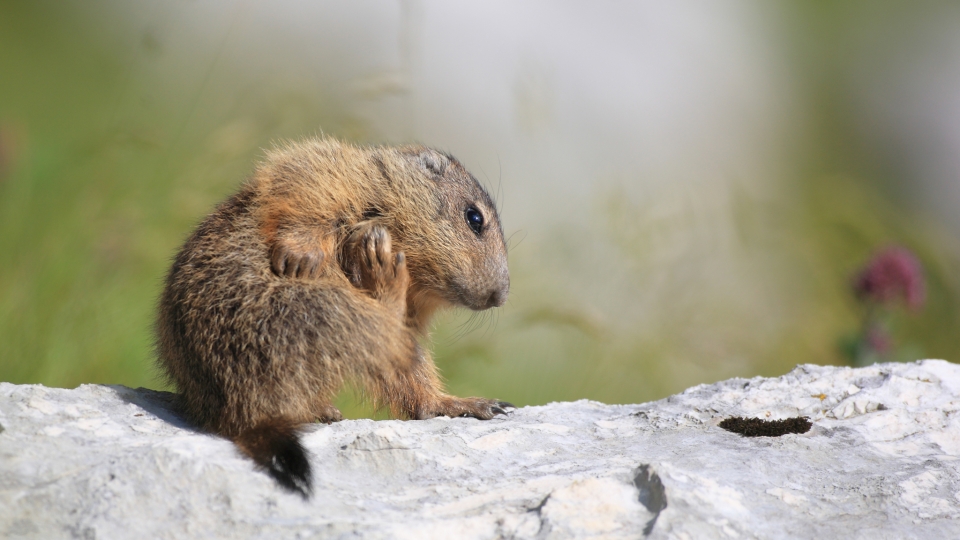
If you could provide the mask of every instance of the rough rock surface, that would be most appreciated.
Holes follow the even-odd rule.
[[[350,421],[313,427],[305,437],[315,469],[315,496],[308,501],[282,491],[226,441],[191,430],[170,409],[170,394],[90,384],[71,390],[0,384],[0,533],[2,538],[337,538],[642,538],[807,538],[960,538],[960,366],[938,360],[853,369],[805,365],[780,378],[737,379],[697,387],[653,404],[614,406],[585,401],[524,408],[492,421],[441,418],[427,421]],[[808,433],[749,439],[716,427],[728,415],[779,419],[807,415],[814,424]]]

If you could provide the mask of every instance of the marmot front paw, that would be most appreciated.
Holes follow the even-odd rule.
[[[271,270],[278,276],[305,278],[311,279],[318,277],[325,257],[323,251],[318,247],[311,247],[284,239],[275,241],[270,253]]]
[[[359,229],[352,234],[346,244],[346,259],[345,264],[348,276],[354,285],[369,292],[371,296],[387,305],[395,307],[401,316],[406,312],[406,293],[409,282],[409,276],[403,251],[393,254],[390,236],[386,229],[378,225],[369,225]]]

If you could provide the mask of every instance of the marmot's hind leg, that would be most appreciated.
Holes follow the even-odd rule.
[[[344,419],[343,418],[341,411],[333,405],[329,403],[322,403],[317,407],[316,414],[316,421],[327,424],[338,422]]]
[[[404,366],[383,366],[383,375],[375,380],[375,388],[370,389],[378,393],[379,401],[389,405],[394,415],[415,419],[427,419],[439,416],[458,417],[470,417],[486,420],[500,414],[506,414],[506,409],[515,407],[512,404],[499,400],[476,397],[460,398],[445,393],[434,363],[426,351],[420,350],[419,355],[411,364]]]
[[[503,401],[478,397],[460,398],[455,396],[445,395],[431,406],[424,407],[418,414],[417,418],[424,419],[440,416],[457,417],[470,417],[485,420],[490,419],[499,414],[507,414],[507,409],[516,408],[513,404]]]

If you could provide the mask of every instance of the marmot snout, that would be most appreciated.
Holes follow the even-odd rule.
[[[454,158],[424,147],[359,147],[319,138],[270,151],[249,182],[205,219],[184,245],[171,267],[161,299],[157,327],[159,364],[179,392],[183,412],[201,428],[228,437],[287,488],[310,495],[310,464],[297,436],[298,426],[315,421],[332,422],[342,418],[332,402],[347,377],[360,382],[377,405],[389,406],[395,416],[420,419],[443,415],[489,419],[511,405],[495,400],[446,395],[430,355],[420,344],[435,310],[456,305],[478,310],[503,305],[510,289],[506,250],[498,214],[487,192]]]

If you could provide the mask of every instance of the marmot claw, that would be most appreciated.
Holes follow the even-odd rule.
[[[509,403],[496,400],[481,398],[458,398],[450,397],[435,406],[423,411],[415,416],[419,419],[431,418],[438,416],[461,417],[470,417],[482,420],[488,420],[497,415],[505,415],[509,413],[504,409],[512,407]]]
[[[352,283],[360,288],[366,290],[375,298],[389,304],[395,304],[401,316],[405,311],[405,300],[409,277],[403,252],[392,253],[392,244],[389,232],[384,227],[377,225],[370,225],[358,229],[352,234],[348,242],[346,267]]]
[[[271,249],[270,258],[272,271],[279,276],[305,278],[309,279],[318,277],[324,258],[323,250],[301,250],[285,242],[279,241]]]

